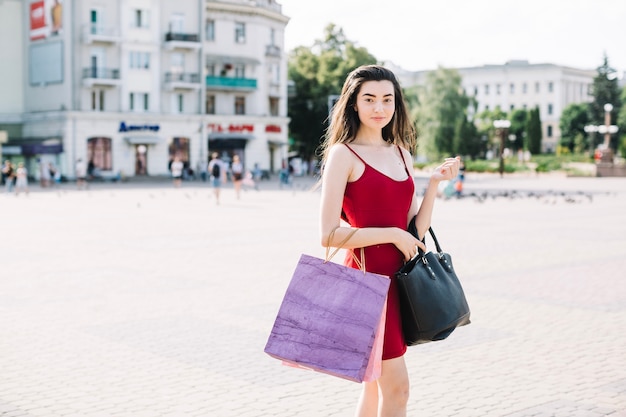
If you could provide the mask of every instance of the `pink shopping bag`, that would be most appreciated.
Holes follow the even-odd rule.
[[[286,363],[357,382],[377,379],[380,375],[383,336],[387,294],[390,282],[388,277],[355,269],[306,255],[302,255],[295,270],[282,302],[265,348],[266,353]]]

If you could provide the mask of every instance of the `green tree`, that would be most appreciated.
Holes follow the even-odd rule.
[[[585,149],[589,149],[591,146],[584,143],[577,146],[583,146],[583,149],[576,149],[577,145],[577,138],[584,137],[587,135],[583,128],[590,123],[589,106],[587,103],[572,103],[563,110],[559,124],[559,126],[561,133],[560,146],[566,147],[572,152],[579,152]]]
[[[291,149],[298,152],[305,160],[312,160],[325,132],[329,113],[328,104],[328,96],[340,94],[343,83],[348,73],[360,65],[373,64],[377,62],[375,57],[364,48],[360,47],[346,38],[342,29],[337,27],[333,24],[329,24],[325,29],[322,40],[317,40],[311,48],[303,46],[295,48],[290,54],[288,65],[288,77],[293,83],[293,92],[289,101],[288,115],[291,119],[290,126],[290,135],[294,141]]]
[[[591,121],[596,125],[601,125],[605,123],[605,114],[604,105],[608,103],[614,107],[611,113],[611,123],[616,122],[617,116],[620,112],[621,104],[620,90],[618,84],[617,73],[609,64],[608,58],[605,54],[602,66],[597,67],[597,75],[593,81],[592,90],[593,100],[590,107]],[[611,148],[616,149],[617,143],[617,139],[614,134],[611,143]]]
[[[430,158],[436,159],[444,155],[454,155],[460,153],[465,149],[473,149],[472,145],[466,147],[461,143],[465,141],[477,141],[479,137],[473,136],[474,132],[467,124],[467,111],[471,100],[466,96],[462,88],[460,74],[455,69],[446,69],[441,67],[427,74],[425,84],[413,92],[417,94],[417,98],[410,98],[408,102],[419,104],[412,111],[412,116],[416,122],[417,129],[420,135],[420,141],[424,146],[424,153]]]
[[[483,142],[482,141],[477,128],[473,121],[468,119],[467,117],[458,117],[453,144],[453,150],[456,155],[467,156],[471,159],[475,159],[485,151]]]
[[[621,147],[620,149],[622,157],[626,157],[626,106],[622,106],[618,114],[617,123],[619,130],[618,136],[620,137],[620,141]],[[624,87],[621,92],[621,103],[626,103],[626,87]]]
[[[498,155],[500,144],[500,137],[496,134],[496,130],[494,126],[494,121],[508,119],[507,114],[498,106],[493,110],[484,110],[477,115],[475,122],[478,130],[478,134],[485,150],[490,149],[495,152],[495,155]]]
[[[530,110],[529,115],[528,121],[526,127],[526,135],[528,143],[528,150],[532,153],[530,154],[536,155],[541,153],[542,133],[542,128],[541,124],[539,108],[537,107],[534,109]]]
[[[511,147],[514,152],[518,151],[520,149],[527,149],[527,144],[525,143],[526,137],[525,131],[528,118],[528,111],[524,109],[516,109],[511,112],[510,118],[511,126],[509,130],[509,134],[514,136],[515,140],[511,143]]]

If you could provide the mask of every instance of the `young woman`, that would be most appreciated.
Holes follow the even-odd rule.
[[[239,155],[235,154],[233,157],[233,160],[231,164],[231,168],[233,179],[233,181],[236,197],[238,200],[240,197],[241,189],[243,178],[243,165],[240,160]]]
[[[341,95],[335,106],[323,146],[322,192],[320,228],[322,246],[338,245],[354,227],[358,230],[343,247],[352,249],[364,247],[365,266],[368,271],[390,276],[391,282],[388,299],[383,355],[382,376],[376,381],[364,383],[356,414],[360,417],[406,416],[409,388],[408,372],[403,356],[406,350],[401,327],[397,286],[393,275],[404,263],[416,254],[418,246],[425,250],[424,244],[406,231],[410,221],[417,215],[415,222],[420,237],[424,236],[430,226],[432,211],[439,181],[456,178],[459,167],[459,159],[449,158],[432,173],[420,206],[417,200],[413,182],[411,153],[416,147],[416,135],[408,114],[399,84],[391,71],[381,66],[362,66],[350,73],[345,81]],[[345,264],[357,268],[351,256],[346,256]],[[333,241],[328,241],[334,229]],[[356,257],[360,257],[360,251],[355,250]]]

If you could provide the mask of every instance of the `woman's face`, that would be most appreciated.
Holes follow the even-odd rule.
[[[387,125],[392,119],[395,111],[395,102],[394,87],[392,82],[387,80],[379,81],[367,81],[362,84],[360,90],[357,95],[355,108],[362,126],[374,129],[381,129]]]

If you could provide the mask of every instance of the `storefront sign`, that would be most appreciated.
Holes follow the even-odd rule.
[[[145,131],[149,131],[158,132],[161,126],[157,125],[126,125],[126,123],[121,121],[118,132],[122,132]]]
[[[239,124],[241,125],[236,124],[224,125],[211,123],[206,126],[211,131],[215,133],[242,133],[246,132],[253,133],[254,131],[254,124]]]
[[[271,133],[280,133],[281,131],[281,126],[277,125],[266,125],[265,131]]]

